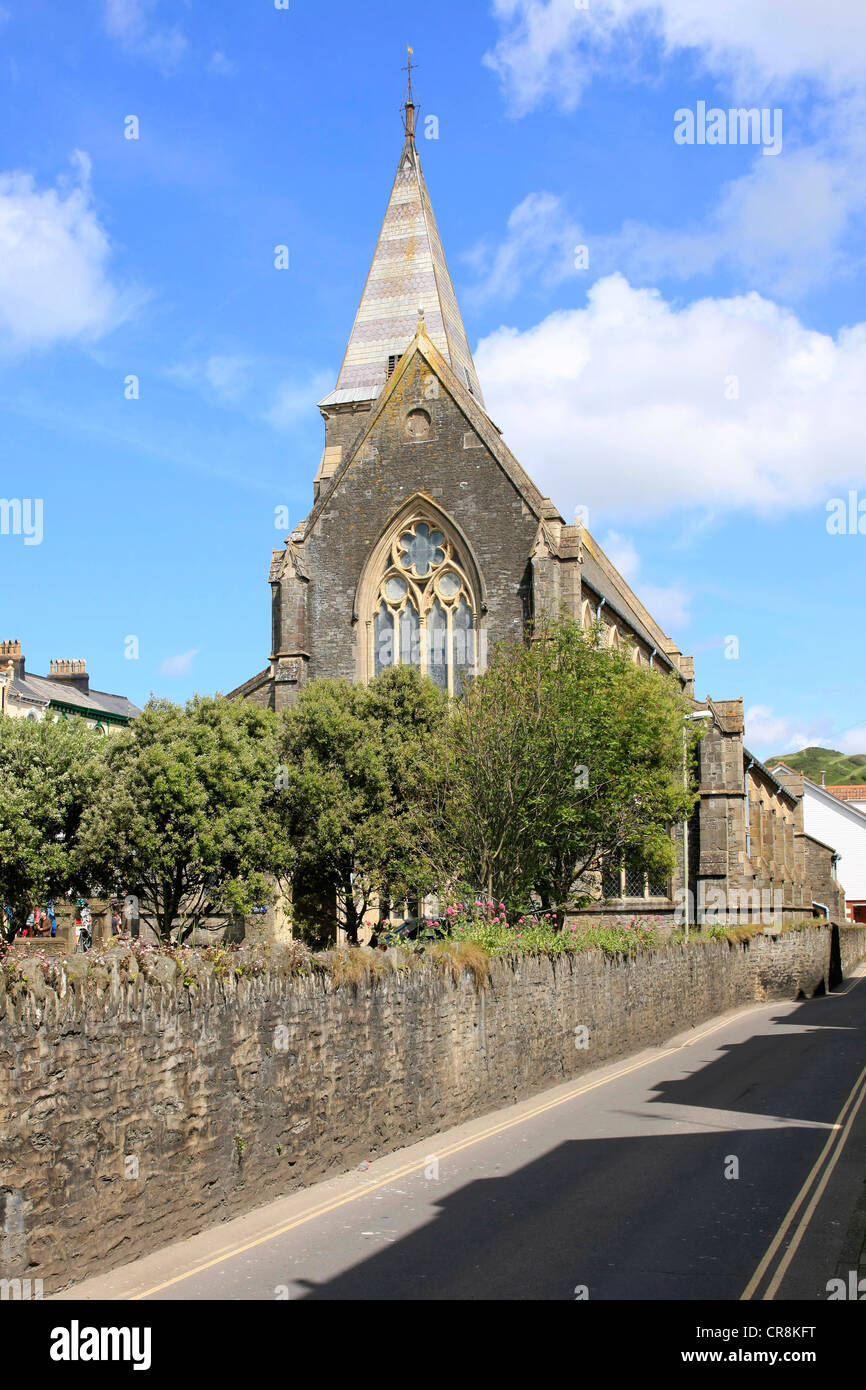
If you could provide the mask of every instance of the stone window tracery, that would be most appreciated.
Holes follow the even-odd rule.
[[[472,671],[477,667],[476,605],[469,576],[457,548],[441,526],[421,515],[397,529],[389,546],[373,605],[371,670],[376,676],[393,664],[413,664],[452,695],[459,695]]]

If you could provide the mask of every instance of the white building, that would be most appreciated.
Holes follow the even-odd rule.
[[[839,857],[836,872],[845,893],[847,917],[851,920],[866,923],[866,817],[856,803],[841,800],[828,789],[815,783],[781,762],[772,769],[802,800],[804,829],[807,834],[835,849]],[[802,790],[797,787],[796,782],[802,782]]]

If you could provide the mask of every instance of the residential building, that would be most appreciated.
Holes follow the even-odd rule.
[[[10,717],[25,718],[35,721],[47,718],[68,718],[76,715],[84,718],[88,725],[108,734],[124,727],[141,711],[125,697],[91,689],[85,662],[79,659],[59,659],[51,661],[49,675],[44,677],[27,672],[19,640],[0,641],[0,712]]]
[[[851,802],[841,799],[828,787],[823,787],[780,762],[774,769],[774,774],[798,797],[802,819],[806,832],[820,841],[833,845],[838,857],[837,873],[845,898],[845,910],[848,920],[866,923],[866,816]]]

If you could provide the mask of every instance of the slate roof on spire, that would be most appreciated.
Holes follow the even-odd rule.
[[[388,378],[389,358],[399,359],[414,337],[420,308],[424,313],[427,334],[482,407],[484,402],[413,136],[415,107],[411,100],[407,104],[406,139],[377,245],[335,390],[319,403],[324,406],[377,399]]]

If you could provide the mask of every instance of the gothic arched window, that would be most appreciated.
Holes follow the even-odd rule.
[[[373,600],[371,630],[372,647],[371,673],[377,675],[393,664],[413,664],[451,694],[458,695],[477,664],[476,608],[471,582],[459,552],[444,529],[429,517],[419,516],[401,525],[395,532],[383,560]]]

